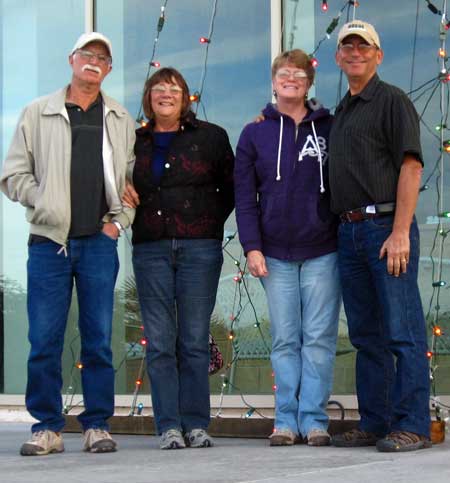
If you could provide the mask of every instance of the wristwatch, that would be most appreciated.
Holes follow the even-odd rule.
[[[114,220],[111,222],[115,225],[119,232],[119,236],[118,234],[119,238],[124,230],[122,226],[118,221]]]

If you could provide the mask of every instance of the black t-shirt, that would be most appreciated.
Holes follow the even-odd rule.
[[[405,154],[410,154],[422,162],[419,123],[418,115],[412,103],[403,91],[382,81],[375,74],[361,93],[352,96],[348,92],[337,108],[335,114],[335,118],[330,135],[330,152],[329,171],[332,211],[338,214],[350,210],[377,203],[395,202],[399,175]]]
[[[105,194],[102,150],[103,140],[103,107],[101,95],[85,111],[75,104],[66,103],[66,107],[70,120],[72,136],[72,146],[70,183],[71,195],[71,222],[69,237],[76,237],[92,235],[100,231],[102,224],[101,220],[108,210]]]

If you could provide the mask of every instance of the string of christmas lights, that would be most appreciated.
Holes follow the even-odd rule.
[[[442,10],[438,10],[436,6],[427,0],[428,9],[433,13],[440,15],[439,34],[440,47],[438,53],[439,69],[438,82],[434,87],[431,94],[433,96],[439,86],[440,113],[441,117],[439,124],[435,129],[440,134],[433,133],[434,137],[438,137],[440,145],[440,155],[434,166],[432,171],[425,181],[424,188],[433,176],[435,176],[436,196],[436,206],[437,224],[429,257],[431,262],[431,279],[432,291],[426,315],[431,334],[430,349],[427,353],[430,363],[431,399],[435,412],[437,420],[448,419],[448,407],[442,404],[437,394],[436,377],[440,352],[449,354],[449,345],[445,339],[444,334],[440,321],[442,316],[440,303],[441,291],[448,284],[443,278],[443,266],[445,242],[450,229],[444,227],[443,220],[450,217],[450,212],[444,210],[444,165],[446,154],[450,153],[450,140],[446,139],[444,135],[447,128],[447,122],[449,114],[449,86],[450,76],[447,66],[448,58],[446,48],[447,32],[450,26],[447,15],[447,1],[444,0]],[[422,117],[431,100],[428,100],[422,113]],[[443,410],[447,411],[447,418],[443,417]]]
[[[168,0],[165,0],[163,5],[161,5],[160,14],[157,24],[156,30],[156,34],[154,39],[151,57],[150,61],[149,61],[147,73],[145,79],[144,85],[150,76],[152,68],[160,68],[160,63],[155,60],[156,50],[159,40],[160,35],[163,29],[165,22],[165,13],[168,2]],[[146,123],[142,115],[143,108],[142,97],[141,95],[141,101],[138,113],[136,120],[141,126],[145,126]]]
[[[217,11],[217,4],[218,0],[213,0],[213,4],[211,17],[209,31],[207,37],[200,37],[200,43],[205,44],[205,49],[203,66],[198,90],[191,97],[191,101],[197,102],[196,103],[195,113],[197,114],[199,105],[202,105],[203,114],[206,121],[208,121],[205,107],[203,101],[202,97],[206,78],[209,49],[213,36],[215,22]]]

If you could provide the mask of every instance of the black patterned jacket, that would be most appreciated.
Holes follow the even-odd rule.
[[[164,173],[158,186],[152,182],[152,167],[153,124],[149,123],[146,127],[137,129],[135,149],[136,161],[133,174],[133,182],[140,199],[133,225],[133,244],[169,238],[207,238],[222,239],[224,223],[234,208],[234,195],[233,180],[234,156],[226,131],[219,126],[196,119],[194,114],[190,113],[182,123],[179,131],[171,142],[165,164]]]

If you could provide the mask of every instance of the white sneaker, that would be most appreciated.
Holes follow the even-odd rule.
[[[194,429],[189,432],[185,434],[184,438],[187,446],[193,448],[210,447],[214,446],[213,440],[209,434],[203,429]]]
[[[112,438],[108,431],[103,429],[95,428],[89,428],[84,434],[83,450],[87,452],[96,453],[100,453],[115,452],[117,449],[117,444]]]
[[[186,447],[183,437],[181,433],[178,429],[169,429],[161,434],[160,441],[160,449],[182,449]]]
[[[23,444],[20,450],[20,454],[23,456],[34,456],[47,455],[51,453],[59,453],[64,451],[63,439],[60,433],[57,433],[50,430],[43,430],[41,431],[33,432],[31,439]]]

